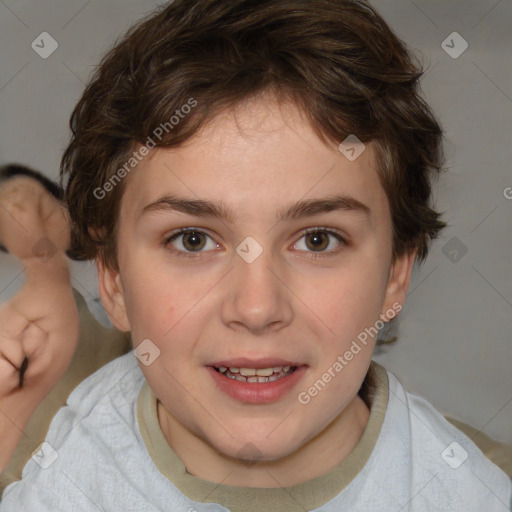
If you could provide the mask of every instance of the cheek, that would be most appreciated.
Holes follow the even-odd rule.
[[[138,264],[136,259],[132,257],[131,264],[126,267],[126,273],[125,300],[134,342],[146,338],[150,338],[163,347],[168,346],[175,339],[183,339],[184,331],[190,337],[194,336],[196,331],[201,327],[201,319],[205,316],[202,312],[206,302],[201,300],[212,286],[212,282],[203,275],[183,272],[183,269],[173,268],[169,265],[160,264],[154,261],[152,265]],[[138,262],[152,260],[148,256],[144,255]]]
[[[179,295],[176,290],[162,284],[160,276],[160,286],[156,286],[158,279],[153,280],[154,276],[139,272],[129,272],[129,277],[125,286],[125,301],[127,313],[130,322],[132,334],[135,343],[141,339],[148,338],[157,340],[163,338],[176,322],[176,302]]]
[[[345,339],[356,334],[362,329],[375,321],[379,316],[384,298],[385,283],[383,277],[381,266],[367,258],[354,258],[353,262],[319,280],[312,286],[309,280],[302,295],[307,298],[304,303],[311,306],[311,308],[337,336],[341,336]]]

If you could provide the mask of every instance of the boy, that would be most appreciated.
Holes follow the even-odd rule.
[[[424,400],[405,391],[395,376],[370,360],[379,330],[402,310],[413,264],[426,258],[429,243],[445,225],[430,205],[430,177],[441,168],[441,128],[417,92],[420,73],[404,46],[366,2],[278,0],[259,2],[216,0],[177,0],[130,31],[105,58],[72,114],[73,136],[61,162],[75,246],[83,258],[97,258],[101,299],[115,327],[131,334],[135,352],[118,358],[81,383],[55,417],[42,450],[25,467],[22,480],[9,486],[3,494],[0,510],[231,510],[497,510],[509,510],[512,492],[510,479]]]

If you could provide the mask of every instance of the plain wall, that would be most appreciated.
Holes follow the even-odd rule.
[[[375,0],[374,4],[398,35],[420,54],[428,70],[423,80],[424,92],[446,131],[447,171],[435,187],[436,204],[450,225],[433,245],[425,265],[416,268],[399,325],[399,341],[376,352],[375,359],[396,375],[409,391],[422,395],[444,414],[449,414],[502,441],[512,444],[512,234],[512,171],[512,67],[510,63],[512,40],[512,2],[494,0],[410,1]],[[6,0],[0,4],[0,163],[17,162],[30,165],[56,180],[60,158],[69,137],[68,120],[90,74],[110,45],[135,21],[161,3],[148,0],[37,0]],[[7,255],[0,255],[0,300],[5,300],[18,290],[23,278],[18,261]],[[94,264],[73,264],[73,285],[91,302],[97,295]],[[40,57],[30,45],[42,32],[48,32],[58,43],[58,48],[47,60]],[[455,59],[441,47],[444,40],[457,51],[461,41],[448,38],[455,30],[468,42],[468,49]]]

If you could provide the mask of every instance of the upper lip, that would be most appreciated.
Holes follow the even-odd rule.
[[[294,361],[271,357],[256,359],[252,359],[244,357],[240,357],[232,359],[226,360],[221,360],[207,365],[207,366],[220,367],[254,368],[269,368],[274,367],[297,366],[302,366],[302,363],[294,362]]]

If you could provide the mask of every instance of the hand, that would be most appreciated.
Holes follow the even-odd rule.
[[[22,431],[34,410],[54,386],[67,369],[77,346],[79,326],[79,317],[72,291],[66,257],[61,253],[56,253],[47,263],[34,258],[24,260],[26,281],[21,291],[6,303],[0,305],[0,472],[4,469],[22,435]]]

